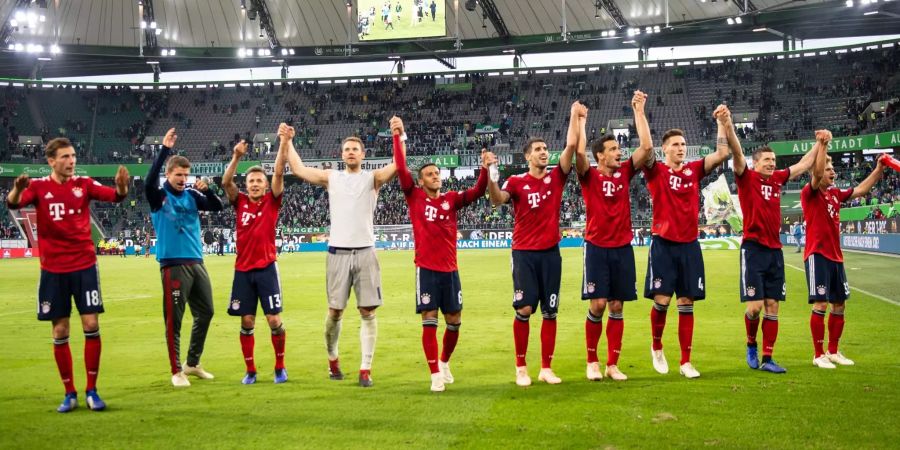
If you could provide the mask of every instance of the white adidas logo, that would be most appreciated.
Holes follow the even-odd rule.
[[[52,199],[55,197],[51,194],[53,193],[48,192],[44,197],[44,199]]]
[[[524,190],[531,190],[530,186],[529,185],[525,185],[523,189]]]

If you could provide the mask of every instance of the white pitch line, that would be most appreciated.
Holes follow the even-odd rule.
[[[887,298],[871,292],[855,287],[851,286],[850,288],[861,293],[891,304],[898,306],[900,306],[900,302],[893,300]],[[796,270],[805,272],[806,269],[795,266],[791,264],[784,264]]]

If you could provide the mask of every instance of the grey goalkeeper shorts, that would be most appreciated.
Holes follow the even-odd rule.
[[[326,259],[326,286],[329,308],[339,310],[347,309],[351,286],[355,292],[358,308],[373,308],[382,305],[380,268],[374,247],[369,247],[357,249],[349,249],[333,247],[329,247]]]

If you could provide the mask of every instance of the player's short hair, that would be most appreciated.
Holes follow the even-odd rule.
[[[190,169],[191,165],[190,161],[185,157],[178,155],[176,155],[169,158],[166,164],[166,173],[170,172],[177,167]]]
[[[545,143],[545,141],[541,138],[540,138],[534,137],[536,138],[531,138],[527,140],[523,146],[523,154],[527,156],[527,155],[531,153],[533,144],[538,143]]]
[[[758,161],[761,157],[763,153],[770,153],[768,152],[774,153],[774,150],[770,147],[766,145],[755,149],[752,153],[752,157],[753,161]]]
[[[350,142],[354,142],[358,143],[363,151],[365,151],[365,146],[363,142],[359,137],[353,136],[349,136],[344,139],[341,144],[341,148],[342,152],[346,143]]]
[[[47,144],[45,148],[45,158],[55,158],[59,148],[73,147],[73,146],[70,140],[66,138],[61,137],[50,140]]]
[[[421,178],[423,170],[431,166],[433,166],[437,167],[437,164],[436,164],[432,162],[427,162],[420,167],[417,172],[419,178]]]
[[[597,160],[598,158],[598,154],[602,153],[605,149],[605,143],[609,141],[617,142],[616,137],[610,134],[607,134],[592,142],[591,147],[591,151]]]
[[[678,136],[684,137],[684,131],[680,129],[675,128],[671,129],[670,129],[665,132],[662,139],[662,143],[665,144],[670,138]]]
[[[264,178],[266,178],[266,174],[264,168],[258,164],[247,169],[245,173],[245,178],[249,176],[252,173],[259,173],[263,174]]]

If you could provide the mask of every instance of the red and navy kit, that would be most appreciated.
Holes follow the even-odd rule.
[[[561,238],[559,227],[560,209],[563,191],[568,175],[558,165],[541,178],[536,178],[528,172],[508,178],[501,188],[509,194],[515,214],[512,250],[546,250],[558,245]]]
[[[487,170],[481,170],[475,186],[465,191],[440,193],[437,198],[430,198],[423,189],[415,186],[405,161],[401,156],[401,152],[395,152],[395,161],[398,168],[398,178],[407,203],[415,239],[415,266],[433,271],[442,272],[453,272],[458,270],[456,245],[457,237],[457,211],[483,197],[487,186]]]
[[[653,213],[651,232],[669,241],[680,243],[687,243],[697,240],[698,226],[700,182],[706,174],[703,159],[699,159],[684,165],[680,171],[676,171],[662,163],[657,162],[651,168],[643,168],[653,203],[652,207]]]
[[[841,189],[831,186],[824,190],[818,189],[814,191],[809,183],[801,191],[801,205],[807,225],[806,243],[804,255],[805,260],[813,254],[818,254],[832,261],[842,263],[843,259],[840,243],[840,228],[839,217],[840,205],[852,196],[853,188]]]
[[[586,210],[587,220],[585,230],[585,240],[598,247],[609,248],[621,247],[630,244],[633,237],[632,230],[630,197],[629,188],[631,179],[636,173],[633,164],[633,160],[629,158],[609,176],[592,167],[580,178]]]
[[[257,202],[252,201],[246,193],[238,193],[235,205],[237,257],[234,268],[238,271],[246,271],[264,268],[276,261],[275,232],[282,203],[283,196],[274,196],[270,190]]]
[[[96,255],[91,237],[90,214],[89,204],[91,200],[110,202],[120,202],[126,197],[118,195],[114,188],[104,186],[88,177],[73,176],[64,183],[59,183],[48,177],[31,180],[30,184],[22,193],[18,205],[8,204],[10,209],[22,208],[34,204],[37,214],[38,245],[40,252],[41,269],[51,273],[66,273],[84,270],[96,264]]]
[[[743,214],[744,232],[743,239],[756,242],[766,247],[774,249],[781,249],[782,245],[780,240],[781,214],[781,187],[789,181],[790,169],[776,170],[770,177],[765,178],[756,171],[747,168],[740,174],[735,177],[738,190],[738,194]]]

